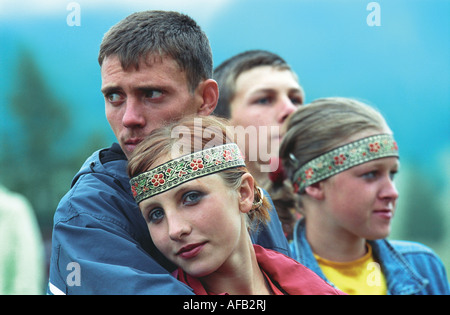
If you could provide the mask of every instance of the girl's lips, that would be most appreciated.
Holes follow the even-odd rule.
[[[378,217],[388,220],[392,219],[393,215],[393,212],[390,210],[375,210],[373,213]]]
[[[206,243],[207,242],[202,242],[204,243],[200,243],[190,244],[183,247],[175,254],[185,259],[190,259],[196,257],[201,251]]]

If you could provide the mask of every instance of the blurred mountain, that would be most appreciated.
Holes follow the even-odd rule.
[[[248,0],[244,1],[233,1],[211,22],[203,27],[210,38],[216,65],[233,54],[249,49],[261,48],[271,50],[283,56],[297,72],[306,91],[307,101],[326,96],[346,96],[361,99],[378,108],[386,117],[400,145],[402,157],[433,164],[437,155],[450,146],[450,30],[448,17],[450,1],[379,1],[381,8],[381,26],[369,27],[366,22],[368,11],[365,3],[356,4],[351,1],[258,1]],[[0,21],[0,117],[9,117],[5,112],[12,93],[11,87],[18,74],[13,72],[18,63],[17,53],[23,46],[34,54],[37,62],[56,97],[70,104],[69,110],[74,122],[70,138],[65,139],[67,144],[75,144],[92,133],[102,129],[108,137],[107,145],[115,139],[104,117],[103,99],[100,90],[101,79],[97,58],[98,48],[103,35],[111,26],[131,12],[111,9],[107,11],[82,11],[81,26],[69,26],[66,22],[67,11],[46,17],[39,16],[9,17]],[[7,119],[3,119],[0,128],[2,132],[15,133]]]

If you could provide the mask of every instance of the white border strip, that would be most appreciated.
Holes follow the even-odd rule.
[[[54,295],[67,295],[64,292],[51,283],[49,281],[49,288],[50,292]]]

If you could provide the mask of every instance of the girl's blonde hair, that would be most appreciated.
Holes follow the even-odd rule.
[[[129,160],[127,171],[130,179],[149,170],[157,166],[161,160],[169,158],[170,159],[179,157],[178,150],[174,151],[174,147],[183,148],[183,155],[192,153],[209,148],[233,142],[234,133],[227,133],[228,120],[212,116],[199,117],[197,116],[187,116],[175,122],[170,123],[153,131],[149,136],[136,147]],[[271,207],[270,203],[265,196],[263,196],[255,181],[253,189],[255,194],[254,201],[255,207],[249,212],[247,221],[249,229],[255,229],[261,223],[265,224],[270,218],[269,211]],[[244,174],[249,173],[246,167],[237,167],[221,171],[217,174],[222,177],[228,187],[232,189],[237,189],[240,185]],[[177,133],[183,137],[173,136]],[[170,156],[174,153],[178,156]]]

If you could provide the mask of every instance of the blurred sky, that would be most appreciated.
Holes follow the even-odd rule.
[[[14,125],[6,118],[6,105],[10,98],[17,75],[18,52],[23,48],[32,52],[49,86],[59,98],[69,105],[74,122],[67,143],[75,144],[94,132],[106,133],[109,145],[114,139],[104,116],[104,106],[100,88],[101,83],[97,55],[102,36],[112,25],[133,12],[148,9],[176,10],[190,15],[199,23],[209,37],[213,51],[215,65],[235,54],[248,49],[267,49],[279,54],[287,60],[298,74],[306,93],[306,102],[324,96],[344,96],[362,99],[381,110],[393,130],[399,143],[403,159],[416,161],[434,169],[450,166],[441,163],[443,153],[450,155],[450,0],[378,0],[382,25],[369,27],[366,20],[371,11],[366,10],[370,0],[152,0],[101,1],[85,0],[74,1],[60,0],[0,0],[0,131],[15,135]],[[69,26],[66,19],[73,10],[72,2],[80,6],[80,26]],[[25,94],[27,87],[20,87]]]

